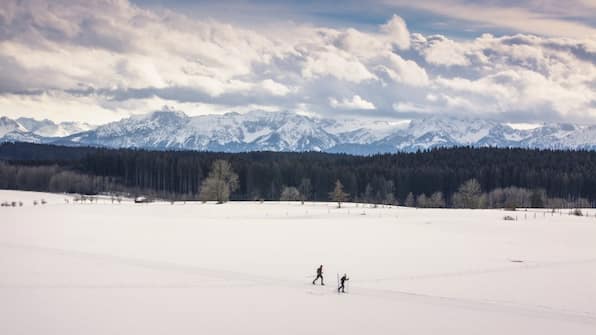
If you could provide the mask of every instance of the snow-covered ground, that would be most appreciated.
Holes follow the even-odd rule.
[[[0,207],[0,334],[396,334],[596,334],[596,211],[587,209],[587,218],[538,210],[507,212],[496,210],[445,210],[398,208],[371,208],[349,203],[339,210],[334,204],[264,203],[230,203],[222,205],[193,203],[112,204],[107,197],[94,204],[65,203],[69,196],[0,190],[0,201],[23,201],[23,207]],[[348,295],[335,294],[336,274],[347,272],[351,279]],[[317,265],[324,264],[327,287],[311,285]],[[44,198],[48,204],[33,206],[33,201]],[[517,221],[503,221],[505,215],[517,217]]]

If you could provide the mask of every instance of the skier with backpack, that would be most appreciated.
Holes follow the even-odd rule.
[[[340,284],[337,290],[339,294],[340,290],[343,293],[345,293],[345,281],[349,280],[349,277],[348,279],[347,274],[344,274],[340,279]]]
[[[321,281],[321,285],[325,286],[323,276],[323,265],[321,265],[317,268],[316,273],[316,277],[313,281],[312,283],[314,286],[316,282],[320,277]]]

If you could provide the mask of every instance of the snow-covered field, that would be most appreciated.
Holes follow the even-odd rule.
[[[68,196],[0,190],[0,201],[23,201],[23,207],[0,207],[0,334],[398,334],[596,334],[596,211],[587,209],[587,218],[538,210],[507,212],[496,210],[445,210],[398,208],[373,208],[347,204],[340,210],[334,204],[264,203],[230,203],[222,205],[193,203],[113,204],[107,198],[92,204],[65,203]],[[336,274],[346,272],[351,279],[347,295],[335,294]],[[317,265],[324,264],[327,286],[311,285]],[[44,198],[48,204],[33,206],[33,201]],[[517,221],[503,221],[505,215],[517,216]]]

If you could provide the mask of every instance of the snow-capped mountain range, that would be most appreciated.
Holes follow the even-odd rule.
[[[40,121],[32,118],[19,118],[15,120],[5,117],[0,117],[0,142],[11,141],[16,141],[42,143],[49,143],[54,139],[81,132],[88,131],[95,128],[89,124],[72,122],[54,123],[53,121],[45,119]]]
[[[118,148],[139,148],[163,150],[189,150],[234,152],[251,151],[308,151],[339,152],[364,155],[369,154],[402,151],[412,151],[437,147],[469,146],[482,147],[514,147],[548,149],[579,149],[596,150],[596,125],[589,126],[572,124],[547,124],[531,129],[516,129],[504,123],[484,120],[431,117],[408,122],[340,120],[311,117],[289,112],[274,112],[254,111],[243,114],[233,113],[190,117],[181,112],[165,110],[131,117],[96,127],[87,124],[69,123],[57,124],[48,120],[39,121],[28,118],[10,119],[6,117],[0,117],[0,142],[18,141],[78,146],[82,145]]]

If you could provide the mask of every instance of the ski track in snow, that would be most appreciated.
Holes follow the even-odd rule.
[[[506,267],[496,267],[480,269],[465,271],[437,273],[433,273],[418,275],[400,276],[370,279],[358,280],[363,283],[370,282],[396,281],[407,280],[416,280],[431,279],[455,277],[459,277],[479,275],[494,273],[511,272],[515,272],[527,270],[540,269],[555,267],[577,265],[596,263],[596,258],[592,258],[588,259],[565,261],[541,262],[537,262],[523,261],[521,266],[513,267],[510,266]]]
[[[316,296],[337,295],[335,286],[327,285],[323,287],[300,281],[263,276],[246,273],[192,266],[170,262],[141,259],[108,254],[30,245],[23,245],[0,241],[0,248],[8,248],[55,254],[61,256],[72,256],[103,263],[119,263],[124,265],[162,271],[173,271],[202,277],[199,282],[184,284],[151,284],[143,283],[109,284],[98,285],[73,283],[53,285],[40,285],[0,284],[0,289],[144,289],[151,288],[174,289],[188,289],[210,287],[204,283],[206,277],[224,281],[226,287],[234,287],[275,286],[301,290],[305,290],[306,294]],[[465,299],[389,289],[382,289],[360,286],[351,286],[348,294],[357,297],[381,299],[411,303],[424,304],[492,313],[511,314],[528,317],[596,325],[596,314],[592,312],[564,310],[547,306],[525,305],[506,301]],[[596,259],[544,263],[521,268],[496,268],[463,272],[430,274],[426,275],[364,280],[362,282],[402,279],[414,280],[418,279],[473,275],[489,273],[528,270],[550,267],[595,263]]]

